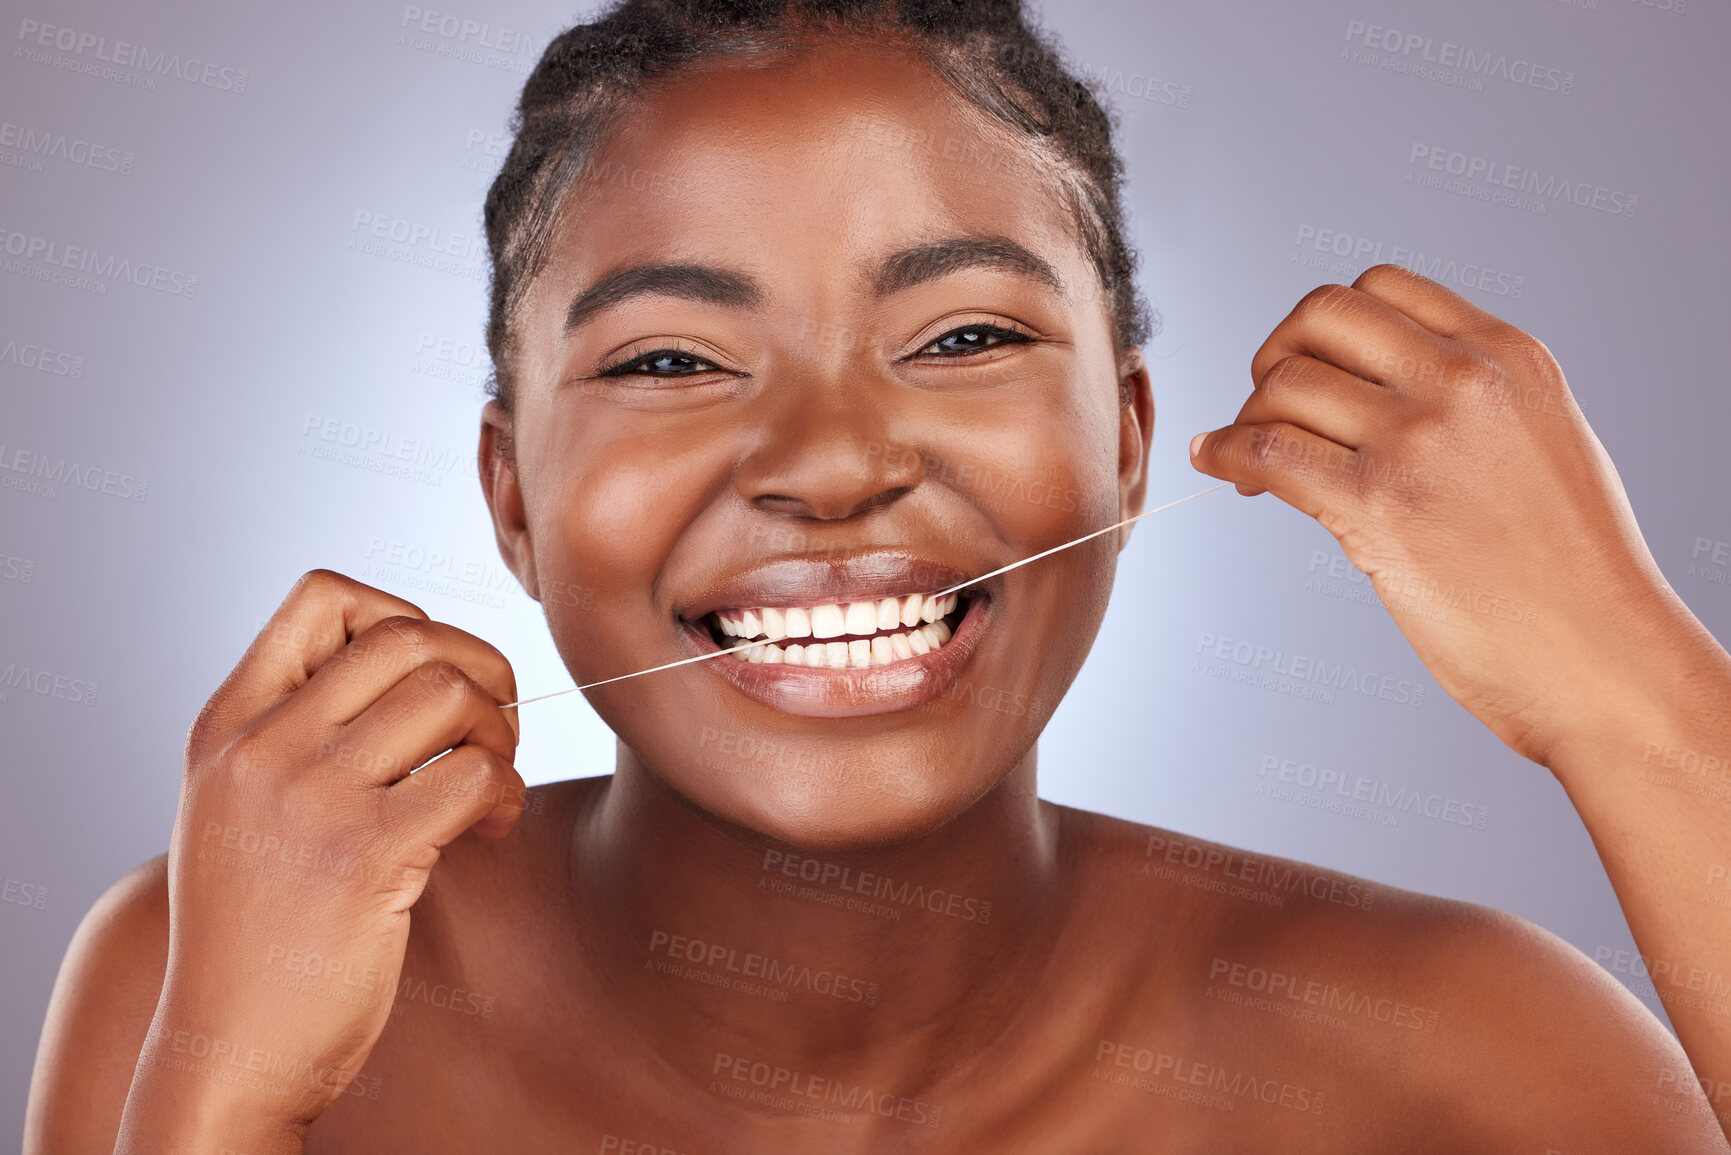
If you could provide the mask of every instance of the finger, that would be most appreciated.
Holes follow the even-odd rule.
[[[1311,356],[1291,355],[1275,363],[1259,381],[1235,420],[1235,424],[1261,424],[1284,421],[1348,448],[1359,449],[1394,424],[1396,416],[1410,407],[1410,399]]]
[[[299,694],[278,709],[284,726],[301,726],[312,732],[351,722],[412,671],[431,663],[445,662],[462,670],[499,703],[517,701],[514,672],[507,658],[489,643],[449,624],[422,618],[388,617],[373,624],[325,662]]]
[[[318,745],[318,765],[328,773],[343,773],[366,785],[387,785],[408,776],[413,770],[446,751],[465,744],[488,749],[509,763],[515,757],[516,731],[490,693],[454,664],[433,660],[400,679],[352,721],[330,732]]]
[[[440,848],[471,827],[482,837],[497,838],[510,831],[525,809],[528,790],[512,763],[488,748],[464,745],[439,758],[386,791],[386,813],[393,827]]]
[[[1191,461],[1200,472],[1237,484],[1240,492],[1249,496],[1268,491],[1311,517],[1319,517],[1330,505],[1338,505],[1340,496],[1356,491],[1360,453],[1286,422],[1252,425],[1235,424],[1208,433],[1198,445]]]
[[[1355,281],[1352,288],[1376,298],[1397,309],[1430,331],[1443,338],[1454,338],[1502,328],[1507,323],[1434,281],[1396,264],[1382,264],[1366,269]]]
[[[1311,356],[1383,386],[1410,388],[1422,379],[1404,373],[1404,361],[1440,365],[1459,354],[1442,338],[1390,304],[1364,291],[1339,285],[1324,285],[1306,295],[1288,316],[1279,323],[1252,359],[1252,381],[1260,381],[1273,365],[1289,356]]]
[[[224,730],[275,706],[305,684],[331,655],[381,620],[392,616],[425,620],[427,615],[415,605],[333,571],[316,569],[299,579],[208,704],[205,715],[219,719],[218,728]]]

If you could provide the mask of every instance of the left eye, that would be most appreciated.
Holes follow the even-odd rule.
[[[637,374],[665,377],[684,376],[718,369],[714,364],[680,350],[666,349],[651,352],[603,371],[602,376],[621,376]]]
[[[1019,332],[996,325],[975,325],[956,329],[940,337],[919,351],[918,355],[954,356],[994,346],[1007,341],[1015,343],[1028,343],[1029,337]]]

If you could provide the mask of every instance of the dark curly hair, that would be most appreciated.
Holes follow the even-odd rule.
[[[1111,119],[1091,86],[1068,71],[1053,37],[1028,22],[1019,0],[620,0],[593,22],[568,28],[551,42],[525,84],[511,123],[515,141],[486,198],[484,218],[491,265],[487,342],[495,368],[487,390],[509,411],[514,395],[513,314],[543,264],[559,212],[611,128],[642,101],[651,83],[697,64],[768,56],[796,49],[804,35],[852,33],[896,41],[912,50],[966,100],[1056,156],[1084,247],[1109,301],[1118,351],[1148,341],[1158,324],[1134,282],[1136,254],[1126,241],[1121,194],[1124,167],[1113,145]]]

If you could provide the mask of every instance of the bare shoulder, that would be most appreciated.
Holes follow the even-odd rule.
[[[27,1153],[112,1152],[135,1066],[153,1019],[166,968],[169,936],[167,858],[164,854],[146,862],[117,881],[89,910],[72,938],[53,989],[35,1065],[26,1114],[24,1149]]]
[[[1353,1133],[1416,1150],[1515,1150],[1572,1155],[1601,1151],[1724,1152],[1730,1150],[1676,1040],[1632,995],[1573,946],[1523,918],[1483,906],[1421,894],[1328,869],[1086,812],[1068,811],[1064,820],[1083,842],[1082,860],[1117,919],[1143,910],[1150,930],[1139,949],[1152,962],[1144,1003],[1227,1070],[1260,1070],[1310,1091],[1316,1114],[1354,1120]]]

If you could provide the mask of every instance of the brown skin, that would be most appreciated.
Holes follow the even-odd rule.
[[[995,618],[956,686],[914,708],[839,718],[790,713],[742,695],[706,662],[588,692],[621,741],[614,776],[520,790],[510,668],[492,648],[360,583],[319,572],[300,586],[194,727],[174,848],[115,887],[80,928],[52,1001],[26,1128],[29,1151],[155,1150],[332,1151],[655,1151],[1725,1151],[1681,1048],[1637,1002],[1576,951],[1514,917],[1279,862],[1037,800],[1033,744],[1099,627],[1122,534],[1015,571],[987,585]],[[774,68],[706,72],[664,84],[602,158],[704,188],[702,202],[589,189],[525,305],[516,413],[487,409],[480,459],[503,556],[544,607],[566,664],[581,683],[688,656],[678,617],[720,578],[765,556],[843,559],[886,548],[979,574],[1141,509],[1154,403],[1139,352],[1116,355],[1097,285],[1036,157],[890,48],[830,41]],[[1319,516],[1389,597],[1403,569],[1441,570],[1554,610],[1538,635],[1399,619],[1438,680],[1519,751],[1572,769],[1571,795],[1598,800],[1589,756],[1566,739],[1617,687],[1554,680],[1557,655],[1604,664],[1622,659],[1566,611],[1545,557],[1569,533],[1616,545],[1605,603],[1713,669],[1658,587],[1615,478],[1577,412],[1461,425],[1440,392],[1362,376],[1363,350],[1504,365],[1515,380],[1567,391],[1539,345],[1419,278],[1384,269],[1306,299],[1256,357],[1254,397],[1196,466]],[[601,273],[650,258],[699,261],[751,273],[766,289],[755,308],[639,297],[560,337],[564,303]],[[1445,472],[1472,458],[1480,504],[1436,500],[1251,448],[1269,423]],[[969,268],[878,300],[871,275],[888,252],[957,233],[1010,237],[1058,270],[1062,294],[998,268]],[[846,1125],[724,1095],[737,1059],[876,1090],[890,1118],[855,1107]],[[791,855],[942,891],[934,905],[862,911],[775,890]],[[273,1095],[186,1072],[179,1029],[295,1061]],[[755,954],[835,978],[762,980],[785,998],[714,986],[670,969],[673,934],[719,946],[710,974]],[[353,854],[370,868],[345,875],[320,858],[266,875],[240,836],[226,860],[210,824]],[[1251,967],[1368,996],[1330,1023],[1280,1012],[1323,1008],[1285,997],[1245,1006]],[[680,380],[593,380],[600,366],[673,343],[721,369]],[[957,326],[1011,322],[1041,338],[948,360],[912,356]],[[859,129],[859,116],[978,145],[1004,165],[953,164]],[[1629,831],[1592,827],[1611,869],[1666,828],[1655,818]],[[1050,504],[976,479],[1036,476],[1074,499]],[[1699,742],[1698,712],[1642,718]],[[1543,480],[1545,505],[1527,505],[1509,476]],[[1630,915],[1666,931],[1669,909],[1657,898]],[[403,781],[402,770],[453,746],[457,753]],[[1199,1086],[1233,1108],[1171,1093]]]

